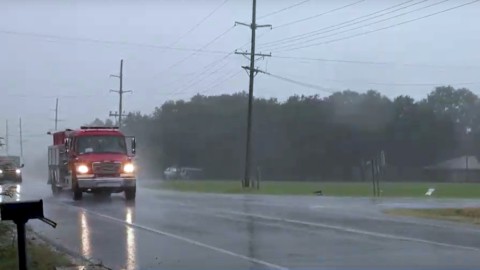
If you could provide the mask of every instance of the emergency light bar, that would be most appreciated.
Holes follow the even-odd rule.
[[[89,127],[91,126],[81,126],[81,128],[82,130],[87,129],[119,129],[119,127],[107,127],[95,126]]]

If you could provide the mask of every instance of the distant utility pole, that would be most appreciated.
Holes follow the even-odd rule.
[[[23,119],[19,118],[19,131],[20,147],[20,156],[22,163],[23,161],[23,145],[22,128],[22,120]]]
[[[56,98],[55,114],[55,131],[57,131],[58,123],[58,98]]]
[[[273,27],[270,25],[256,25],[256,0],[253,0],[252,13],[252,23],[248,24],[239,22],[235,22],[235,25],[241,25],[246,26],[251,28],[251,52],[244,51],[244,52],[235,51],[235,54],[241,54],[239,55],[249,56],[250,63],[250,67],[243,67],[249,74],[249,92],[248,109],[247,122],[246,145],[245,168],[243,186],[248,187],[250,186],[251,148],[251,140],[252,118],[252,107],[253,99],[254,81],[254,77],[258,72],[255,68],[255,57],[268,57],[272,54],[256,54],[255,51],[256,29],[262,27]]]
[[[117,124],[117,125],[120,129],[122,125],[122,116],[126,116],[125,115],[123,111],[123,94],[128,93],[133,91],[124,91],[123,88],[123,58],[120,62],[120,71],[119,75],[110,75],[111,77],[115,77],[119,78],[119,90],[110,90],[110,92],[114,92],[119,94],[119,107],[118,112],[112,113],[111,111],[109,114],[110,117],[118,117]]]
[[[6,129],[5,144],[6,155],[8,156],[9,154],[9,137],[8,124],[8,120],[6,120]]]

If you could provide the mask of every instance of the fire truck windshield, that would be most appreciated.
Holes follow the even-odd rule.
[[[77,138],[77,154],[98,153],[113,153],[126,154],[127,152],[125,141],[124,137],[118,136],[82,136]]]

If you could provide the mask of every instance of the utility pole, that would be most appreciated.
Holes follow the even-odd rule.
[[[19,118],[19,131],[20,147],[20,157],[22,163],[23,161],[23,145],[22,128],[22,120],[23,119]]]
[[[123,111],[123,94],[128,93],[133,91],[124,91],[123,88],[123,58],[120,62],[120,71],[119,75],[110,75],[111,77],[115,77],[119,78],[119,90],[110,90],[110,92],[114,92],[119,94],[119,107],[118,112],[114,113],[110,112],[109,115],[111,117],[118,117],[117,124],[117,125],[120,129],[122,125],[122,116],[126,116],[125,115]]]
[[[58,117],[58,98],[56,98],[55,114],[55,131],[57,131]]]
[[[8,120],[6,120],[6,129],[5,144],[6,155],[8,156],[9,154],[9,137],[8,124]]]
[[[247,120],[246,143],[245,168],[243,184],[243,187],[250,187],[250,183],[251,151],[251,140],[252,118],[252,108],[253,98],[254,82],[254,78],[257,73],[255,69],[255,57],[262,57],[271,56],[271,54],[256,54],[255,51],[256,29],[262,27],[268,27],[272,28],[272,25],[256,25],[256,0],[253,0],[252,11],[252,23],[248,24],[239,22],[235,22],[235,25],[241,25],[246,26],[251,28],[251,48],[250,52],[241,52],[235,51],[235,54],[239,54],[245,56],[250,55],[250,67],[243,67],[249,74],[249,90],[248,109]]]
[[[59,98],[56,98],[55,108],[53,109],[49,109],[55,113],[54,119],[50,118],[51,121],[54,121],[54,131],[57,131],[58,129],[58,123],[65,120],[63,120],[58,118],[59,112]]]

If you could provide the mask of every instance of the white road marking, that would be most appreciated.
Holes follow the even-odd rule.
[[[361,230],[347,227],[332,225],[321,223],[304,221],[293,219],[280,218],[276,217],[259,214],[246,213],[237,211],[229,210],[225,210],[218,208],[213,208],[209,207],[208,209],[214,213],[214,212],[247,217],[253,217],[266,220],[278,222],[283,222],[293,224],[298,224],[306,226],[315,227],[340,231],[370,236],[385,238],[395,240],[406,241],[410,241],[420,243],[452,248],[457,248],[472,251],[480,252],[480,248],[445,243],[417,238],[407,237],[390,234]],[[192,208],[198,208],[198,206],[184,203],[169,202],[170,204],[175,205]],[[382,221],[386,219],[375,218],[374,219]],[[206,210],[203,207],[202,210]]]
[[[275,269],[284,270],[288,270],[288,268],[261,260],[251,257],[240,254],[221,248],[217,247],[207,244],[185,237],[167,232],[147,227],[139,224],[126,222],[125,220],[120,219],[110,216],[93,211],[81,207],[75,206],[71,206],[77,208],[78,208],[88,213],[107,219],[120,223],[124,224],[128,226],[140,229],[154,233],[162,235],[194,245],[198,246],[238,258],[252,262],[257,264],[262,265]]]
[[[427,244],[440,246],[444,247],[453,248],[463,249],[473,251],[480,252],[480,248],[451,244],[428,240],[416,238],[400,236],[390,234],[380,233],[362,230],[340,226],[326,224],[322,223],[312,222],[297,220],[293,219],[281,218],[259,214],[251,214],[235,211],[231,211],[219,210],[219,212],[227,213],[235,215],[246,216],[254,217],[266,220],[296,224],[335,230],[364,235],[385,238],[396,240],[405,241],[409,241]]]

